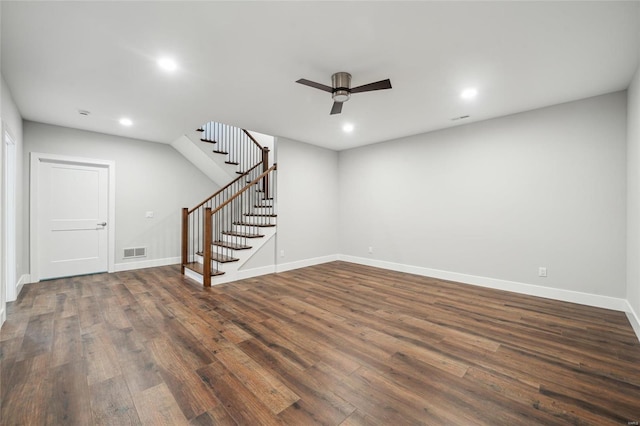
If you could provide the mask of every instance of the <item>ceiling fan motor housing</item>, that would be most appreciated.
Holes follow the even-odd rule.
[[[344,72],[337,72],[332,75],[332,86],[333,88],[332,97],[335,102],[344,102],[350,99],[351,74]]]

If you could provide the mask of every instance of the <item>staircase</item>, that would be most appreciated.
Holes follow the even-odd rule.
[[[246,130],[211,122],[198,129],[201,133],[201,141],[212,145],[215,154],[226,156],[225,163],[236,166],[237,177],[211,196],[192,209],[184,208],[182,216],[182,273],[208,287],[212,285],[212,278],[218,284],[237,279],[240,267],[268,241],[276,233],[276,218],[274,198],[276,187],[275,173],[277,166],[269,167],[269,149],[260,145]]]

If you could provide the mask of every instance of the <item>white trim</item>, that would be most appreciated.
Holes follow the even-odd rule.
[[[640,341],[640,318],[636,312],[633,309],[631,305],[628,301],[624,301],[626,302],[626,307],[625,311],[628,319],[639,341]]]
[[[330,262],[335,261],[339,259],[339,255],[328,255],[326,256],[306,259],[292,262],[275,265],[275,272],[278,273],[301,268]]]
[[[24,285],[29,283],[31,282],[31,278],[29,274],[23,274],[18,281],[16,285],[16,300],[18,296],[19,297]]]
[[[225,274],[212,277],[211,284],[213,286],[255,277],[275,273],[275,264],[262,267],[254,268],[246,270],[242,270],[229,272],[225,272]],[[202,284],[203,280],[201,275],[186,268],[184,269],[192,274],[186,273],[184,274]]]
[[[4,208],[2,214],[2,228],[3,246],[1,251],[3,255],[2,262],[4,269],[4,275],[2,278],[5,284],[4,303],[16,300],[18,294],[17,287],[17,241],[16,237],[17,209],[17,155],[15,138],[7,125],[3,121],[3,148],[4,152],[3,165],[3,188],[2,195]]]
[[[108,237],[108,267],[107,272],[115,272],[115,266],[115,173],[115,162],[110,160],[93,159],[87,158],[53,154],[31,152],[30,193],[30,259],[31,275],[34,283],[39,281],[38,255],[38,244],[37,213],[35,207],[37,205],[38,187],[38,176],[40,163],[44,161],[53,162],[86,164],[101,167],[106,167],[108,171],[108,216],[107,220],[110,225],[107,227]]]
[[[501,290],[574,303],[619,311],[626,312],[628,303],[625,299],[560,289],[540,286],[485,277],[471,275],[439,270],[359,257],[344,255],[338,255],[339,260],[419,275]]]
[[[133,262],[126,262],[115,264],[115,270],[116,272],[132,270],[163,266],[172,265],[181,263],[181,257],[171,257],[169,258],[153,259],[149,260]]]
[[[212,286],[249,278],[275,273],[279,273],[301,268],[330,262],[338,260],[338,255],[329,255],[327,256],[313,258],[277,265],[271,265],[245,270],[241,270],[231,273],[226,273],[225,275],[217,276],[212,279]],[[202,275],[185,268],[185,275],[199,283],[202,284]]]
[[[6,310],[3,306],[2,310],[0,310],[0,329],[6,320]]]
[[[267,266],[263,266],[256,268],[247,269],[233,272],[232,274],[226,273],[224,275],[220,275],[216,277],[212,277],[211,282],[212,285],[216,284],[222,284],[234,281],[244,280],[262,275],[272,274],[276,272],[276,265],[269,265]]]
[[[190,268],[185,268],[184,271],[184,276],[193,280],[202,285],[203,283],[203,279],[202,275],[196,272],[189,269]],[[212,285],[218,284],[213,282],[212,281]]]
[[[239,270],[236,275],[236,279],[241,280],[263,275],[272,274],[276,272],[276,265],[269,265],[267,266],[253,268],[246,270]]]

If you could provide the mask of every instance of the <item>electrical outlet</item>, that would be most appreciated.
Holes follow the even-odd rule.
[[[145,218],[153,218],[154,216],[154,212],[152,211],[147,211],[145,215]]]
[[[547,277],[547,268],[545,267],[539,267],[539,269],[538,273],[539,277]]]
[[[285,250],[283,249],[281,250],[280,251],[280,257],[285,257]]]
[[[372,246],[371,246],[369,247],[368,248],[368,253],[371,254],[372,254],[374,250]]]

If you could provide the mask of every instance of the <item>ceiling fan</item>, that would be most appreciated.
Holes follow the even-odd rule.
[[[332,115],[341,113],[342,109],[342,104],[347,101],[352,93],[359,93],[378,90],[389,89],[393,88],[389,79],[382,80],[377,82],[367,84],[353,88],[350,87],[351,83],[351,74],[344,72],[337,72],[332,75],[332,87],[305,79],[300,79],[295,82],[331,93],[334,103],[330,113]]]

